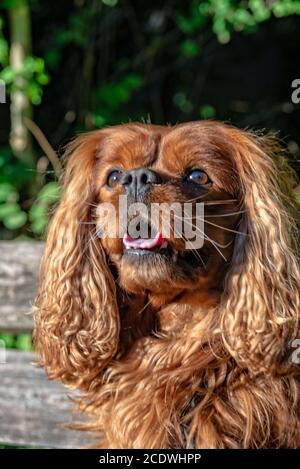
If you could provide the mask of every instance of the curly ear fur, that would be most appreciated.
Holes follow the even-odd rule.
[[[94,198],[94,173],[99,147],[105,135],[104,131],[96,131],[79,137],[69,145],[66,154],[68,161],[63,183],[64,193],[49,229],[46,247],[42,262],[40,283],[36,304],[34,340],[39,354],[39,363],[44,366],[50,378],[58,378],[70,385],[88,388],[91,382],[96,383],[95,378],[116,352],[118,343],[119,329],[119,322],[114,279],[107,265],[105,255],[99,239],[95,237],[91,229],[91,215]]]
[[[240,197],[246,212],[241,222],[240,229],[245,233],[239,235],[236,241],[231,270],[228,274],[225,293],[221,301],[220,309],[222,325],[221,329],[224,341],[228,349],[239,365],[253,372],[281,373],[280,362],[288,359],[287,354],[291,354],[288,342],[295,338],[297,334],[300,309],[300,300],[299,238],[299,227],[296,222],[299,213],[292,190],[296,183],[291,170],[282,156],[277,142],[272,136],[260,137],[228,127],[225,131],[229,149],[235,162],[240,180]]]

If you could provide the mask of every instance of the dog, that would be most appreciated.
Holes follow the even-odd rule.
[[[83,391],[79,405],[91,418],[84,428],[97,434],[97,448],[295,448],[300,446],[299,400],[300,390],[296,347],[299,336],[300,286],[299,251],[299,211],[292,192],[297,180],[275,138],[240,130],[230,125],[215,121],[200,121],[168,126],[133,123],[106,128],[81,135],[72,141],[66,149],[66,167],[63,179],[63,194],[49,227],[35,306],[35,326],[34,337],[39,365],[45,367],[48,377]],[[140,204],[148,210],[154,205],[163,207],[155,221],[129,213],[133,204]],[[167,236],[163,231],[162,223],[167,217],[168,207],[174,203],[181,207],[192,207],[188,214],[170,211]],[[200,240],[196,246],[192,237],[175,229],[176,221],[184,222]],[[129,223],[135,223],[136,235],[128,232]],[[120,197],[126,198],[126,210],[120,208]],[[103,206],[115,209],[105,216]],[[141,226],[152,233],[140,235]]]

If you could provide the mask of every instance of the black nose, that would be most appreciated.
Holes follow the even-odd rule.
[[[159,184],[161,181],[161,177],[155,172],[149,169],[145,168],[140,168],[129,171],[125,174],[123,178],[122,183],[127,193],[131,195],[136,197],[136,196],[146,192],[152,184]]]

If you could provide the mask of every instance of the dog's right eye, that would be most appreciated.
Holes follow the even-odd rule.
[[[117,185],[120,181],[122,177],[122,173],[123,174],[121,170],[114,170],[110,172],[107,178],[107,184],[109,187],[113,187]]]

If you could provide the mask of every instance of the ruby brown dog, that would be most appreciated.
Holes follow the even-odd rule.
[[[50,379],[60,380],[68,386],[82,390],[80,408],[90,415],[90,422],[82,426],[98,435],[97,448],[293,448],[300,447],[300,383],[296,344],[299,337],[300,285],[298,208],[293,196],[294,176],[274,138],[243,131],[219,122],[202,121],[170,126],[158,126],[147,124],[126,124],[83,134],[70,143],[66,151],[66,167],[63,179],[63,194],[49,228],[36,304],[34,337],[40,366],[44,366]],[[204,237],[199,249],[182,233],[180,237],[174,228],[178,215],[170,214],[168,237],[162,231],[161,216],[156,222],[141,220],[152,230],[147,236],[132,236],[126,227],[103,237],[103,221],[100,209],[103,203],[112,205],[118,220],[120,196],[127,196],[128,207],[138,202],[149,208],[156,203],[166,208],[171,204],[203,204],[203,215],[181,216]],[[111,218],[111,230],[117,221]]]

